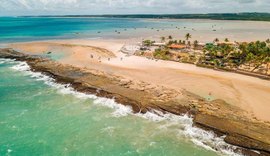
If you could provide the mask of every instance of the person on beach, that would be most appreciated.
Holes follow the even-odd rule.
[[[208,95],[209,96],[208,99],[209,101],[211,99],[212,93],[210,91]]]

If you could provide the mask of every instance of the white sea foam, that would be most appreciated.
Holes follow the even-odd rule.
[[[30,71],[30,68],[26,62],[20,62],[20,63],[12,67],[12,69],[14,69],[20,71]]]
[[[10,149],[8,149],[7,152],[10,153],[13,151]]]
[[[13,59],[6,59],[0,58],[0,64],[1,64],[8,63],[6,64],[14,63],[16,61]]]
[[[220,137],[216,136],[213,132],[208,131],[192,126],[193,122],[192,118],[187,115],[176,115],[169,113],[164,113],[157,111],[153,110],[148,112],[144,114],[141,113],[133,114],[131,107],[129,107],[116,103],[114,99],[102,98],[98,97],[94,95],[81,93],[76,91],[67,84],[65,85],[56,83],[54,79],[41,73],[37,72],[32,72],[26,62],[20,62],[11,68],[20,71],[25,71],[23,72],[38,81],[44,81],[44,83],[55,88],[62,94],[71,94],[79,98],[86,99],[90,99],[94,100],[94,104],[99,105],[105,106],[113,109],[114,111],[112,114],[113,116],[118,117],[129,115],[133,115],[147,119],[154,122],[160,122],[161,124],[160,129],[166,129],[172,126],[181,126],[177,130],[178,134],[182,137],[189,138],[192,142],[198,146],[205,148],[205,149],[215,151],[221,154],[225,154],[231,156],[238,156],[242,155],[233,151],[236,147],[232,145],[227,144],[224,140],[224,136]],[[9,60],[10,62],[15,61],[13,60]]]
[[[11,68],[18,71],[22,71],[25,73],[24,74],[28,75],[38,81],[44,81],[44,83],[57,89],[59,93],[64,94],[71,94],[78,98],[85,99],[90,99],[94,100],[94,104],[98,105],[102,105],[114,109],[112,110],[116,110],[111,114],[116,117],[125,116],[129,114],[132,114],[132,110],[131,107],[126,106],[116,103],[114,99],[102,98],[92,94],[87,94],[75,91],[71,86],[70,88],[70,84],[62,84],[56,83],[54,79],[50,77],[39,72],[32,72],[30,69],[29,65],[25,62],[20,62],[12,67]]]
[[[150,120],[156,122],[166,122],[162,124],[161,123],[160,129],[166,129],[172,126],[176,126],[179,127],[177,130],[179,134],[179,138],[180,137],[186,136],[185,137],[190,139],[193,143],[208,150],[215,151],[219,153],[224,154],[231,156],[240,156],[243,154],[239,153],[235,153],[234,150],[238,147],[231,145],[227,144],[224,140],[225,136],[219,137],[215,134],[213,132],[204,130],[193,126],[193,119],[187,115],[176,115],[169,113],[164,114],[164,113],[158,111],[154,111],[144,114],[138,114],[136,115]]]

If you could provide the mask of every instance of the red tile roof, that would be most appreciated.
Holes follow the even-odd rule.
[[[182,49],[186,48],[186,45],[173,44],[167,47],[170,47],[168,48],[175,49]]]

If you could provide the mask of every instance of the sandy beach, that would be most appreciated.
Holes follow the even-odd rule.
[[[150,60],[146,58],[134,56],[127,56],[119,51],[125,43],[125,40],[56,40],[52,41],[10,44],[9,47],[13,48],[16,50],[30,54],[41,54],[50,51],[52,54],[61,52],[65,54],[59,61],[62,63],[67,64],[86,69],[95,69],[110,74],[118,75],[127,79],[134,81],[140,81],[177,90],[187,90],[208,100],[221,99],[234,106],[239,107],[249,112],[248,117],[264,121],[270,121],[270,117],[269,113],[270,107],[269,103],[270,99],[270,85],[269,81],[243,75],[227,72],[223,72],[197,67],[193,65],[167,61],[155,60]]]

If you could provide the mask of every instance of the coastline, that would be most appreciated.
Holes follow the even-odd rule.
[[[142,81],[148,83],[167,87],[168,88],[176,90],[183,90],[183,89],[209,100],[222,99],[231,105],[239,107],[248,112],[247,115],[251,118],[257,119],[263,121],[270,122],[270,117],[268,111],[270,108],[268,104],[270,88],[269,81],[236,73],[219,71],[206,68],[196,67],[195,65],[161,60],[151,60],[143,57],[133,56],[127,56],[119,51],[125,42],[122,40],[61,40],[57,41],[44,41],[11,44],[7,46],[23,53],[33,55],[39,55],[50,58],[56,56],[58,62],[74,66],[79,68],[94,69],[108,74],[112,74],[123,77],[132,81]],[[107,55],[102,55],[94,47],[100,47],[105,51],[107,51]],[[53,54],[46,54],[49,50]],[[58,57],[60,53],[62,57]],[[93,54],[93,58],[89,57]]]
[[[55,61],[16,52],[12,50],[2,49],[0,53],[0,58],[9,58],[21,61],[26,61],[33,71],[40,72],[50,75],[57,81],[60,83],[70,83],[74,89],[80,92],[95,94],[95,95],[109,98],[113,98],[119,103],[131,106],[134,112],[140,112],[145,113],[152,109],[164,112],[169,112],[177,115],[182,114],[187,112],[195,117],[194,124],[207,129],[208,128],[218,133],[226,134],[225,141],[231,144],[243,147],[249,149],[248,154],[257,154],[251,151],[256,150],[260,151],[266,155],[270,153],[269,149],[270,143],[269,138],[269,124],[258,122],[256,120],[252,120],[246,117],[242,109],[232,106],[221,100],[207,101],[185,90],[178,91],[161,86],[155,86],[141,81],[135,82],[112,74],[110,75],[100,71],[81,68]],[[246,129],[246,125],[249,125],[249,129]],[[248,142],[252,140],[252,144]],[[231,125],[228,128],[227,125]]]

